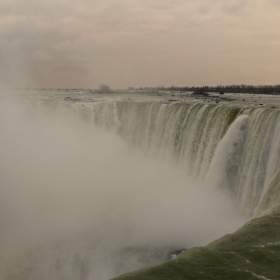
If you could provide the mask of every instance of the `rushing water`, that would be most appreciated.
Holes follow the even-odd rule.
[[[203,245],[238,227],[248,218],[269,210],[279,204],[280,130],[278,109],[244,105],[239,102],[225,103],[203,102],[189,98],[181,102],[170,102],[161,97],[142,97],[121,96],[101,97],[93,94],[62,91],[56,94],[46,91],[19,95],[22,105],[17,102],[3,102],[1,113],[1,155],[1,249],[2,279],[82,279],[108,279],[125,272],[143,267],[170,258],[172,251],[198,245]]]

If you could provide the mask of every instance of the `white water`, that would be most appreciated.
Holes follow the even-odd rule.
[[[229,128],[224,136],[220,141],[218,145],[212,158],[211,163],[208,170],[205,178],[206,184],[208,184],[214,188],[218,188],[230,191],[234,191],[234,187],[235,179],[237,176],[238,165],[240,164],[239,157],[243,153],[244,143],[245,134],[248,121],[248,115],[242,115],[237,118]]]
[[[108,279],[119,274],[145,266],[161,260],[171,250],[206,244],[214,239],[234,230],[244,221],[238,209],[251,214],[260,202],[278,170],[275,155],[279,150],[277,128],[278,113],[267,110],[254,110],[243,112],[240,108],[223,106],[211,106],[200,104],[162,104],[158,102],[103,101],[99,102],[48,101],[31,103],[32,109],[12,104],[2,104],[0,121],[1,135],[1,236],[1,279],[59,279]],[[262,209],[270,209],[266,203]]]

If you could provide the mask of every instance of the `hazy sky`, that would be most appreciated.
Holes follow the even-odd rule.
[[[28,87],[63,88],[96,88],[103,82],[114,88],[125,88],[129,86],[191,86],[227,84],[280,84],[280,0],[274,0],[102,0],[0,0],[0,74],[1,84]]]

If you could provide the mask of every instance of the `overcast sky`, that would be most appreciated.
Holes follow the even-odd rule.
[[[228,84],[280,84],[280,0],[274,0],[69,0],[0,0],[0,74],[1,84],[25,87],[58,88],[95,88],[104,82],[112,88],[125,88],[129,86],[194,86]]]

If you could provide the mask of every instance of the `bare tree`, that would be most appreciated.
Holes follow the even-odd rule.
[[[101,84],[99,87],[100,94],[101,93],[110,93],[111,91],[110,87],[109,86],[105,84]]]

